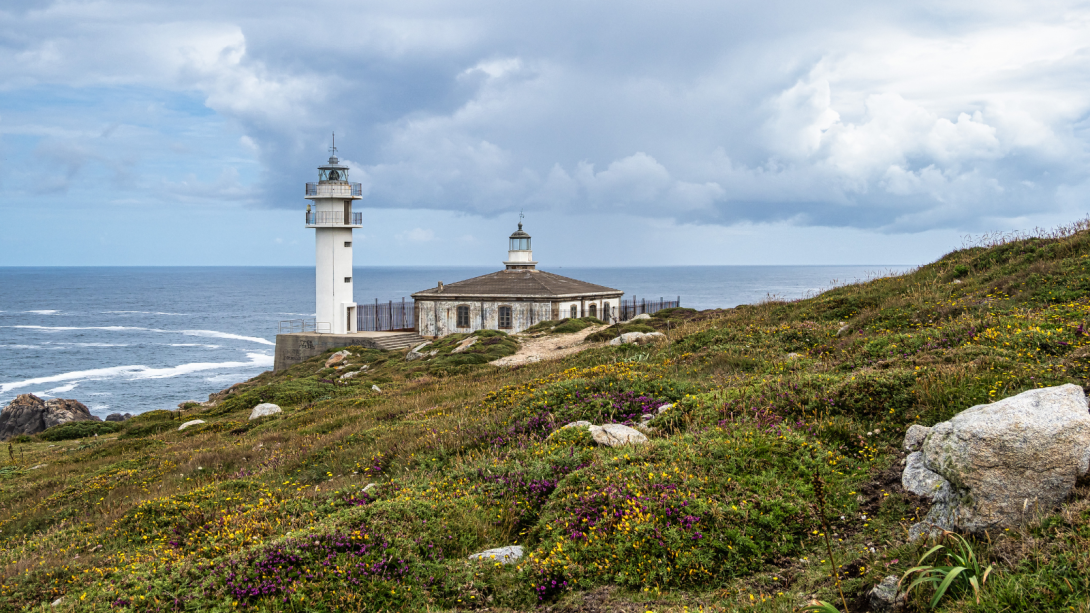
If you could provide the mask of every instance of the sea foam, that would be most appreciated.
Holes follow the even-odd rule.
[[[13,325],[1,327],[36,330],[48,333],[81,330],[122,331],[137,331],[166,334],[182,334],[188,336],[193,336],[239,340],[273,346],[276,344],[264,338],[247,336],[212,330],[171,330],[126,326],[88,326],[84,327],[68,326]]]
[[[210,362],[192,363],[162,368],[153,368],[143,365],[129,365],[76,371],[6,383],[0,383],[0,394],[19,388],[50,383],[123,378],[134,380],[168,378],[206,370],[234,368],[247,368],[268,367],[273,365],[273,357],[265,354],[257,353],[247,353],[248,361]]]

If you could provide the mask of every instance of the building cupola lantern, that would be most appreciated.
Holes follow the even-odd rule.
[[[523,230],[523,225],[521,220],[518,225],[518,230],[510,235],[509,240],[509,245],[508,260],[504,262],[507,270],[530,269],[536,269],[537,262],[533,260],[531,245],[531,236]],[[520,213],[520,221],[522,216]]]

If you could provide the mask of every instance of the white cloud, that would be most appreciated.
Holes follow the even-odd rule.
[[[433,230],[429,229],[422,229],[418,227],[405,232],[395,234],[396,240],[417,243],[424,243],[429,242],[435,239],[435,234]]]
[[[348,6],[325,1],[312,6],[198,2],[181,4],[62,1],[31,10],[0,12],[0,26],[11,34],[0,43],[0,103],[32,99],[41,91],[106,91],[124,101],[128,92],[152,90],[196,96],[213,115],[188,114],[191,122],[220,121],[208,132],[230,131],[237,153],[259,161],[260,177],[229,156],[197,162],[202,133],[169,148],[180,171],[149,177],[140,157],[123,150],[173,111],[164,103],[132,105],[116,117],[50,117],[39,103],[5,113],[1,133],[31,135],[39,152],[56,160],[64,171],[44,179],[5,168],[4,187],[35,184],[38,192],[64,192],[75,178],[117,199],[128,189],[170,201],[219,199],[297,207],[299,183],[311,180],[333,130],[370,208],[442,209],[487,216],[527,208],[575,214],[616,212],[683,223],[790,223],[910,231],[932,228],[967,229],[1054,216],[1086,191],[1090,146],[1090,9],[1080,3],[988,6],[956,2],[928,8],[847,2],[834,6],[700,3],[678,6],[527,4],[458,5],[388,1]],[[418,228],[397,235],[407,242],[433,241],[436,236]]]

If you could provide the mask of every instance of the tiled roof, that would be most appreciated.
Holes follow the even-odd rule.
[[[435,287],[412,294],[413,298],[435,299],[439,298],[454,299],[466,297],[521,297],[568,298],[591,294],[596,295],[608,294],[620,296],[623,291],[574,279],[539,270],[527,269],[514,269],[500,271],[462,281],[446,284],[441,292]]]

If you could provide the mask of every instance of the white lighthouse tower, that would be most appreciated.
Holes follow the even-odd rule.
[[[348,168],[339,163],[334,142],[327,165],[319,167],[319,182],[306,184],[306,199],[313,201],[313,208],[309,203],[307,208],[306,227],[316,229],[316,331],[337,334],[356,332],[356,307],[353,290],[353,229],[362,227],[362,213],[352,211],[352,202],[362,198],[360,183],[348,182]]]

